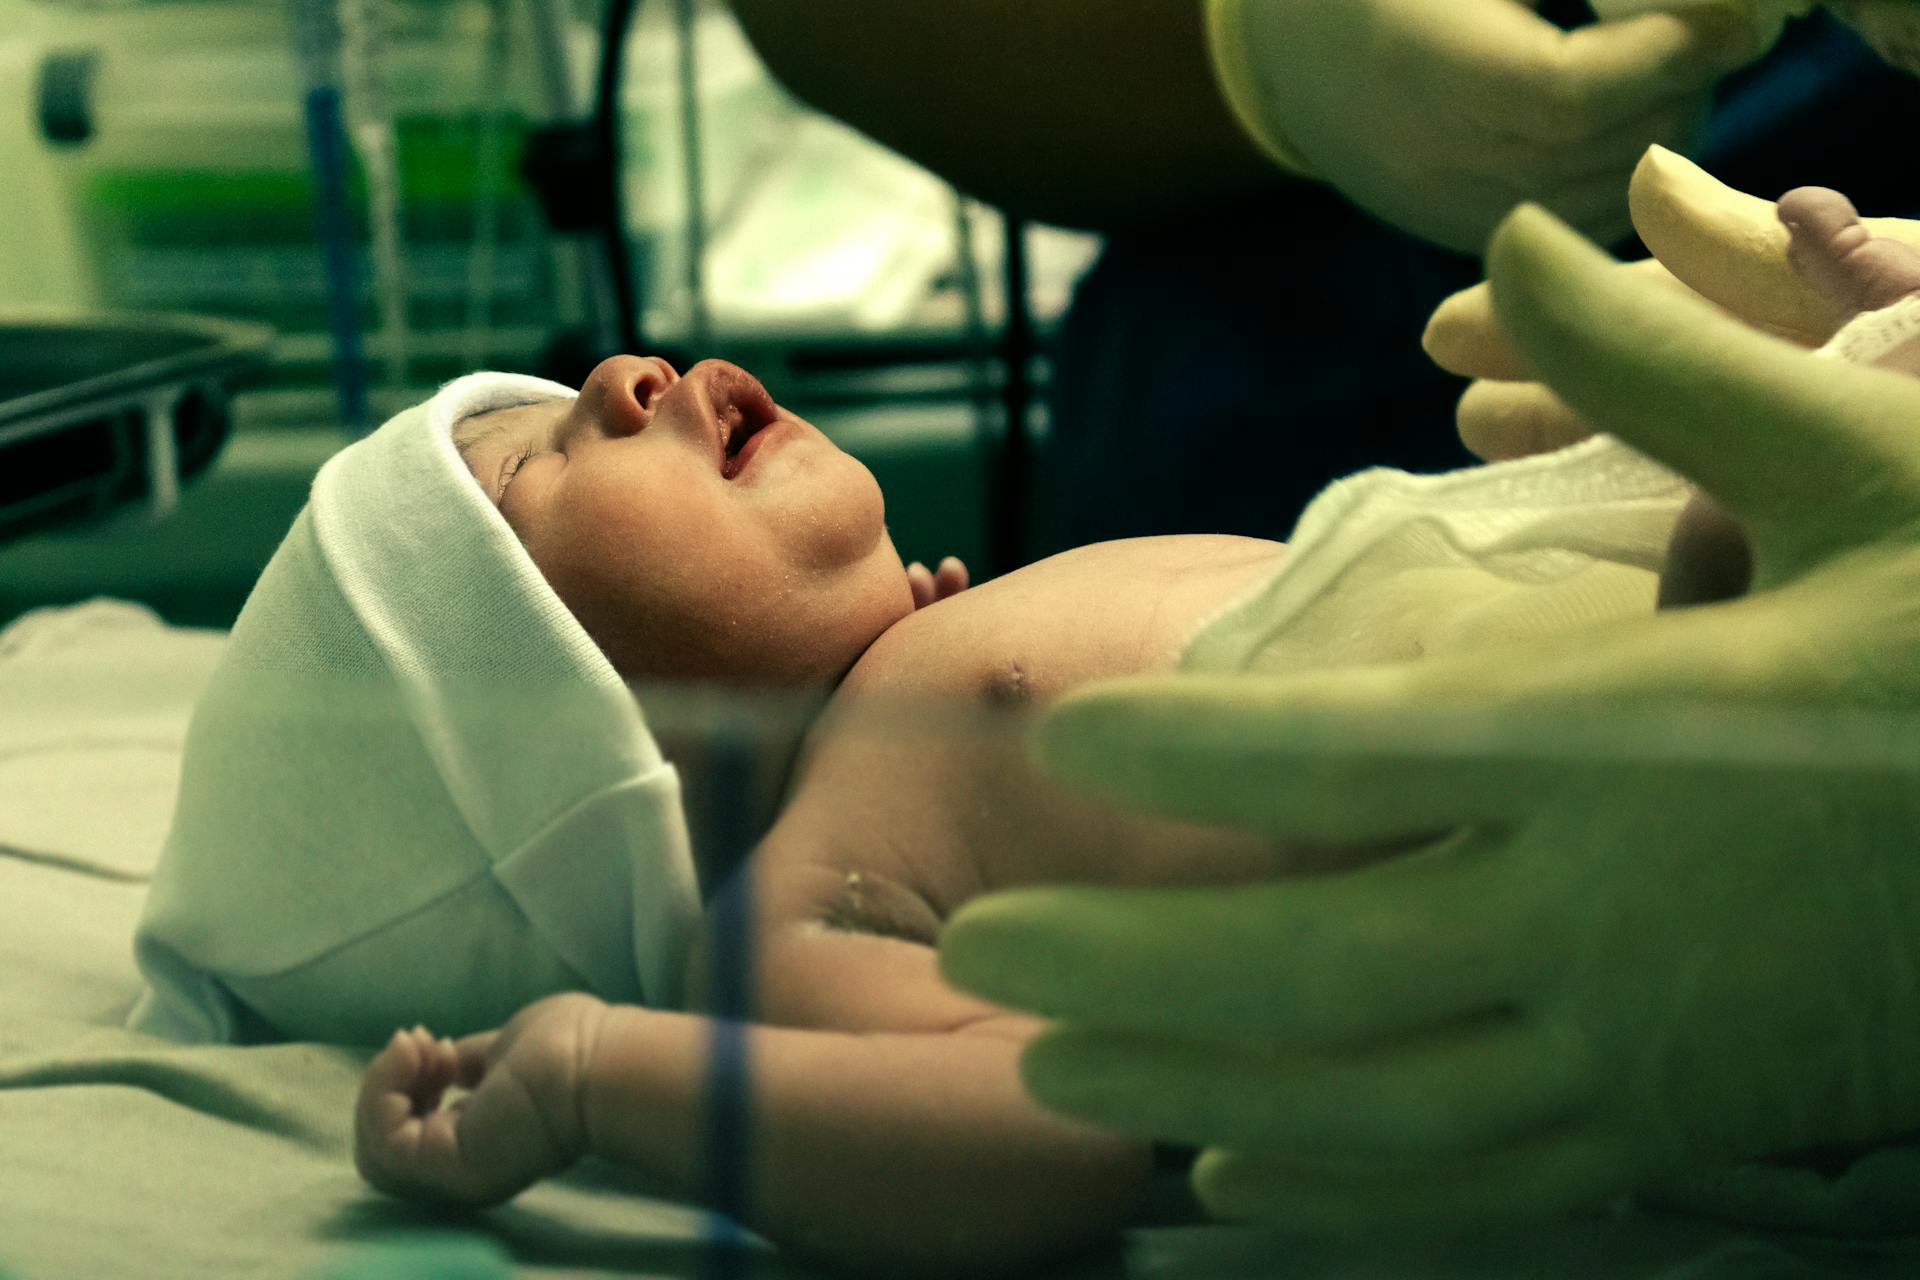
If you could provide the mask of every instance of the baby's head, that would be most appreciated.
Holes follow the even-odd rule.
[[[835,681],[886,628],[912,611],[912,591],[884,526],[881,494],[869,471],[806,422],[779,407],[751,374],[723,362],[705,361],[681,375],[663,360],[621,356],[602,362],[574,397],[496,408],[454,425],[453,439],[479,487],[513,530],[540,572],[623,676],[784,685]]]
[[[559,989],[586,989],[611,1000],[672,1005],[699,903],[678,778],[648,728],[629,681],[658,676],[760,684],[830,683],[912,605],[911,587],[883,528],[879,492],[865,469],[769,400],[751,376],[716,362],[678,376],[662,362],[620,358],[601,365],[580,393],[539,379],[486,374],[461,379],[332,458],[250,597],[190,727],[175,819],[135,941],[151,990],[131,1019],[136,1027],[181,1039],[295,1038],[370,1043],[416,1020],[447,1034],[497,1025],[526,1002]]]

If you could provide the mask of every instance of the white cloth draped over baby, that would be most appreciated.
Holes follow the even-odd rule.
[[[1427,477],[1382,468],[1362,472],[1328,487],[1308,506],[1295,528],[1285,563],[1275,578],[1200,627],[1182,657],[1185,670],[1281,673],[1333,666],[1396,662],[1575,630],[1593,623],[1653,609],[1666,545],[1689,489],[1683,479],[1604,434],[1557,452]],[[1920,299],[1909,299],[1852,319],[1816,354],[1869,364],[1920,332]]]
[[[377,1044],[403,1023],[455,1034],[497,1025],[526,1003],[560,989],[585,989],[611,1000],[673,1006],[699,901],[676,772],[662,757],[627,686],[547,584],[457,455],[449,431],[460,419],[489,409],[572,396],[570,388],[536,379],[486,373],[461,379],[332,458],[251,596],[189,729],[178,807],[135,943],[150,990],[130,1018],[135,1028],[182,1040],[289,1038]]]

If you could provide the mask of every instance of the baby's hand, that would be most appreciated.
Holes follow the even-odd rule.
[[[970,578],[966,565],[956,557],[949,556],[942,559],[936,571],[930,571],[923,563],[916,561],[906,566],[907,577],[912,590],[914,607],[917,610],[964,591],[969,586]]]
[[[467,1036],[458,1041],[435,1038],[423,1028],[399,1031],[367,1069],[356,1106],[354,1159],[364,1179],[395,1196],[481,1205],[501,1203],[542,1178],[563,1172],[587,1151],[581,1104],[587,1065],[607,1004],[584,994],[564,994],[540,1000],[519,1012],[500,1030]],[[451,1085],[472,1091],[443,1107],[443,1095]]]

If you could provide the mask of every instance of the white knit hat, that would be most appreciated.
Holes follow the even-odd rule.
[[[557,990],[582,989],[621,1002],[673,1005],[699,900],[676,772],[662,757],[627,686],[548,585],[458,456],[449,432],[462,417],[506,406],[573,397],[571,389],[533,378],[484,373],[460,379],[332,458],[317,475],[309,501],[252,592],[189,729],[178,807],[135,941],[149,990],[129,1019],[134,1027],[181,1040],[246,1040],[276,1036],[368,1045],[418,1021],[445,1035],[497,1026],[525,1003]]]

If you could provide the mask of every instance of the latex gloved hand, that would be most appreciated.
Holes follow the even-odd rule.
[[[1330,182],[1356,204],[1406,231],[1461,252],[1479,252],[1498,219],[1521,200],[1537,200],[1590,233],[1609,240],[1627,230],[1623,194],[1627,176],[1650,142],[1684,146],[1703,121],[1715,81],[1763,52],[1778,32],[1778,20],[1758,24],[1744,8],[1696,7],[1563,31],[1514,0],[1216,0],[1209,18],[1217,78],[1243,125],[1279,157]]]
[[[1743,521],[1755,548],[1754,592],[1726,604],[1652,615],[1481,654],[1276,679],[1195,675],[1122,681],[1066,699],[1041,726],[1036,751],[1046,768],[1133,807],[1317,843],[1434,837],[1418,850],[1341,873],[1228,887],[1034,889],[985,898],[962,909],[941,940],[942,973],[966,991],[1062,1020],[1022,1060],[1026,1085],[1043,1104],[1114,1128],[1204,1146],[1195,1188],[1215,1213],[1347,1233],[1392,1224],[1464,1231],[1491,1217],[1566,1209],[1746,1156],[1886,1137],[1920,1125],[1920,380],[1816,358],[1614,266],[1538,209],[1521,209],[1499,232],[1489,256],[1496,308],[1529,364],[1584,415],[1694,480]]]
[[[1634,228],[1656,257],[1613,269],[1644,274],[1676,292],[1693,292],[1745,322],[1808,348],[1823,344],[1850,312],[1791,262],[1789,234],[1777,215],[1775,203],[1733,190],[1678,154],[1655,146],[1635,168],[1628,191]],[[1456,415],[1461,440],[1477,455],[1491,462],[1556,449],[1589,436],[1594,428],[1533,375],[1523,355],[1498,321],[1487,284],[1454,294],[1437,308],[1422,339],[1429,354],[1442,368],[1477,380],[1462,397]],[[1890,218],[1866,218],[1863,223],[1871,235],[1920,248],[1920,223]]]
[[[1920,76],[1920,7],[1908,0],[1825,0],[1826,6],[1859,31],[1867,42],[1886,62]]]

